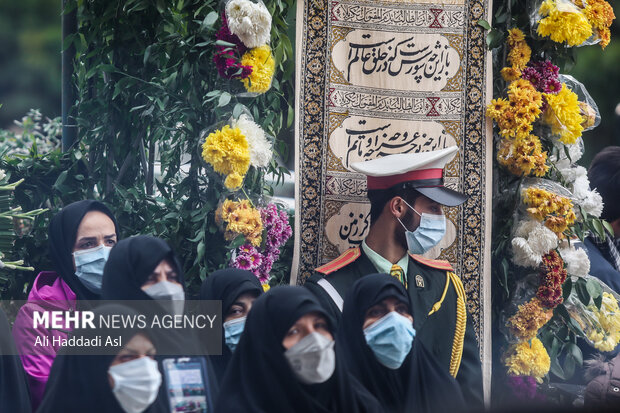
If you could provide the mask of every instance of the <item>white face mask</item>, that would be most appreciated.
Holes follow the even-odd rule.
[[[107,261],[112,248],[100,245],[93,248],[73,252],[73,255],[76,268],[75,274],[84,286],[89,290],[97,294],[101,293],[102,280],[104,267]]]
[[[162,281],[145,288],[143,291],[153,299],[156,300],[170,300],[171,308],[166,306],[167,310],[175,314],[183,314],[185,295],[183,288],[180,284],[167,281]]]
[[[140,413],[147,409],[156,399],[162,380],[161,375],[158,369],[157,362],[146,356],[131,361],[111,366],[108,371],[109,375],[113,378],[114,382],[113,393],[121,406],[126,413]]]
[[[185,300],[185,296],[183,288],[180,284],[167,281],[162,281],[145,288],[144,290],[151,298],[161,300],[168,300],[183,301]]]
[[[319,333],[316,332],[309,334],[284,353],[285,356],[299,381],[306,384],[313,384],[322,383],[328,380],[334,372],[335,368],[335,362],[334,341],[327,338]]]

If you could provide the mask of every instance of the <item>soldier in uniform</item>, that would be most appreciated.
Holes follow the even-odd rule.
[[[305,286],[313,292],[335,319],[339,319],[344,298],[350,286],[358,279],[372,273],[387,273],[397,278],[403,283],[411,298],[416,338],[422,340],[433,352],[439,362],[459,382],[467,404],[474,409],[483,406],[482,376],[478,345],[466,304],[465,292],[459,277],[454,272],[449,262],[424,258],[422,254],[439,243],[445,232],[446,226],[442,206],[458,206],[466,200],[465,195],[443,186],[443,167],[457,154],[457,146],[440,150],[421,153],[391,155],[369,161],[352,164],[353,169],[366,175],[371,220],[370,231],[360,247],[351,248],[334,260],[316,269],[316,273],[306,281]]]

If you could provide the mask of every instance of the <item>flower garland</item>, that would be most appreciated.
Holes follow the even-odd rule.
[[[518,310],[505,315],[505,333],[508,341],[519,340],[507,347],[502,359],[507,369],[508,384],[518,397],[533,398],[536,392],[536,382],[540,383],[550,369],[550,358],[538,335],[546,342],[568,342],[580,334],[572,323],[578,319],[569,311],[570,321],[564,311],[554,311],[560,305],[567,309],[581,304],[583,311],[592,314],[579,300],[585,297],[585,282],[591,287],[590,264],[584,251],[576,248],[566,237],[570,234],[582,234],[586,227],[594,227],[587,220],[601,215],[602,201],[598,193],[590,189],[585,169],[574,164],[583,153],[582,132],[596,125],[599,118],[596,106],[583,86],[570,76],[561,75],[559,67],[553,63],[553,56],[559,52],[557,46],[545,44],[554,41],[570,46],[600,43],[603,48],[607,46],[609,35],[608,29],[615,15],[605,0],[544,0],[524,31],[512,26],[515,22],[522,23],[521,12],[498,13],[505,23],[498,21],[494,30],[507,31],[506,50],[506,66],[499,71],[507,86],[487,107],[487,116],[493,119],[496,127],[496,161],[509,173],[518,177],[537,176],[546,178],[524,185],[517,198],[524,207],[515,209],[515,227],[499,222],[505,228],[495,243],[498,258],[510,252],[513,265],[538,269],[538,282],[532,283],[532,277],[523,277],[521,269],[510,267],[504,258],[495,270],[503,286],[510,291],[516,285],[510,300],[534,297],[518,306]],[[613,340],[611,332],[616,324],[614,302],[607,297],[609,306],[601,306],[603,321],[594,323],[595,328],[589,329],[580,321],[592,342],[602,348],[610,347]],[[505,207],[512,208],[511,185],[515,180],[507,177],[503,187],[500,174],[500,193],[505,190]],[[568,325],[568,339],[561,338],[557,330]],[[584,278],[570,284],[564,285],[569,275]],[[537,48],[531,50],[529,34],[534,32]],[[553,346],[553,357],[557,357],[567,346],[561,346],[559,350]],[[564,304],[566,286],[573,290]],[[511,236],[510,243],[504,242],[506,230]],[[553,323],[547,322],[556,313]]]
[[[233,267],[252,271],[259,279],[264,286],[268,284],[270,277],[270,272],[274,263],[278,260],[281,248],[292,235],[292,230],[289,224],[289,218],[286,211],[278,211],[277,206],[271,202],[264,208],[259,208],[261,218],[264,228],[264,238],[265,242],[262,247],[256,248],[252,245],[246,244],[238,248],[236,256],[231,261],[230,265]]]
[[[260,246],[262,239],[262,234],[263,226],[260,213],[256,208],[254,208],[248,200],[243,200],[238,202],[230,200],[225,200],[217,210],[215,217],[216,221],[224,230],[224,236],[227,241],[233,241],[238,235],[243,235],[246,241],[253,246]],[[224,229],[224,222],[226,225]]]
[[[548,372],[550,368],[550,358],[544,346],[538,338],[533,338],[530,342],[524,341],[512,345],[505,354],[504,359],[504,363],[508,369],[508,374],[516,376],[532,376],[538,383],[542,383],[542,379]]]

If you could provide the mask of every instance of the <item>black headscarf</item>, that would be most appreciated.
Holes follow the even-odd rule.
[[[104,273],[101,298],[105,300],[151,300],[150,296],[141,289],[153,271],[163,259],[167,259],[177,272],[178,281],[185,290],[184,278],[182,268],[171,247],[162,239],[146,235],[139,235],[119,241],[111,251],[104,269]]]
[[[0,412],[30,413],[32,409],[31,407],[30,396],[26,376],[13,339],[10,326],[4,311],[0,308]]]
[[[37,413],[51,413],[64,412],[68,413],[87,412],[96,413],[100,412],[125,413],[113,394],[108,377],[108,370],[115,355],[87,355],[65,354],[66,350],[62,348],[54,361],[46,387],[44,396]],[[128,307],[116,304],[107,304],[93,310],[97,319],[101,315],[124,314],[131,315],[138,315]],[[128,328],[114,331],[122,336],[122,343],[127,343],[142,330]],[[167,411],[164,404],[158,404],[156,400],[145,412],[150,413]],[[96,330],[88,329],[83,330],[78,329],[74,332],[76,336],[90,337],[98,334]],[[150,336],[144,332],[151,339],[157,349],[157,342]]]
[[[371,274],[361,278],[352,285],[345,298],[343,312],[337,336],[337,357],[345,361],[348,369],[389,412],[441,412],[463,408],[462,396],[458,384],[447,372],[443,371],[430,352],[424,348],[420,340],[415,339],[411,350],[400,368],[392,370],[379,363],[371,348],[367,345],[363,330],[365,315],[368,309],[389,297],[393,297],[406,304],[411,308],[410,298],[402,283],[387,274]]]
[[[139,235],[122,240],[115,245],[110,254],[104,270],[102,290],[102,300],[154,300],[141,289],[152,272],[162,260],[167,259],[177,272],[178,282],[185,288],[184,275],[179,261],[170,246],[162,239],[146,235]],[[174,354],[183,354],[183,350],[190,354],[199,354],[197,339],[193,334],[188,334],[187,329],[178,330],[173,328],[168,329],[155,331],[156,338],[162,349],[158,353],[157,357],[160,369],[163,373],[162,360],[170,356],[164,355],[164,349],[174,349]],[[210,394],[214,396],[218,394],[218,386],[211,363],[207,361],[207,384],[210,389]],[[164,385],[162,385],[158,401],[168,403]],[[209,405],[213,400],[207,400]]]
[[[75,244],[78,228],[82,220],[87,213],[91,211],[99,211],[107,215],[113,222],[116,230],[117,238],[119,237],[119,229],[115,218],[109,209],[102,202],[91,200],[82,200],[68,205],[63,208],[52,218],[49,228],[49,253],[55,267],[55,271],[59,274],[63,281],[67,284],[80,300],[86,299],[90,300],[99,298],[99,296],[88,289],[83,285],[75,274],[72,255],[73,248]]]
[[[299,318],[311,312],[324,314],[331,326],[333,325],[315,297],[305,287],[274,287],[254,302],[239,343],[224,378],[215,411],[222,412],[377,412],[383,411],[376,400],[352,377],[346,373],[341,362],[336,357],[336,368],[331,378],[322,384],[308,385],[302,384],[295,376],[284,355],[285,349],[282,342],[287,331]]]
[[[222,300],[222,317],[225,317],[228,311],[237,298],[243,294],[250,293],[254,293],[258,296],[264,292],[260,282],[256,276],[249,271],[235,268],[226,268],[228,269],[218,270],[209,275],[202,284],[200,292],[200,299],[205,300]],[[221,381],[232,356],[231,351],[225,343],[225,339],[224,332],[222,332],[222,356],[209,356],[219,381]]]

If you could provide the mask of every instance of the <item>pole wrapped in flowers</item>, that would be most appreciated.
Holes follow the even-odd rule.
[[[608,348],[614,343],[615,297],[603,294],[608,291],[589,275],[590,265],[587,254],[576,245],[589,231],[605,237],[605,223],[599,219],[602,209],[601,195],[590,188],[586,169],[575,164],[584,152],[583,132],[597,126],[600,119],[596,105],[583,85],[572,77],[562,74],[555,58],[565,52],[560,45],[579,46],[599,43],[603,49],[608,43],[609,26],[614,17],[608,3],[602,0],[539,0],[528,2],[528,20],[515,17],[525,11],[497,11],[503,18],[489,34],[489,44],[503,47],[503,52],[495,55],[500,60],[498,72],[502,79],[487,109],[487,116],[494,121],[497,187],[494,209],[499,212],[494,223],[494,269],[500,288],[493,291],[500,315],[497,321],[504,337],[502,362],[506,376],[505,382],[514,393],[526,398],[536,398],[536,385],[543,385],[550,371],[561,379],[568,379],[582,358],[580,349],[573,343],[580,336],[595,347]],[[525,23],[524,27],[510,27],[514,22]]]

